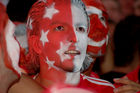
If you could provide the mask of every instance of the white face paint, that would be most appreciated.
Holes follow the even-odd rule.
[[[76,46],[76,50],[79,50],[80,51],[80,55],[76,55],[74,59],[74,72],[79,71],[80,71],[81,68],[83,64],[84,58],[85,60],[87,45],[87,30],[88,24],[86,15],[84,11],[84,10],[81,9],[73,5],[71,7],[72,11],[73,25],[74,31],[76,35],[77,41],[75,45]],[[82,31],[81,29],[82,27]]]
[[[101,10],[95,7],[91,6],[87,6],[86,12],[87,10],[88,15],[97,14],[99,19],[104,26],[107,27],[106,22],[106,21]]]
[[[100,40],[102,41],[97,42],[89,38],[88,39],[88,45],[99,47],[103,46],[103,45],[106,41],[106,39]]]

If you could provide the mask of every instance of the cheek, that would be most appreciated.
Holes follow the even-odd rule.
[[[104,54],[106,50],[107,39],[105,39],[104,42],[94,42],[92,45],[88,45],[87,49],[87,53],[91,53],[95,55],[99,56]],[[102,44],[101,45],[101,43],[102,43]]]
[[[101,49],[102,48],[98,47],[88,45],[87,49],[87,53],[96,55],[97,54],[98,54]]]
[[[97,15],[91,15],[90,18],[91,18],[90,21],[91,19],[90,24],[90,31],[88,35],[89,38],[97,42],[103,40],[106,36],[108,32],[108,28],[104,26],[100,20],[99,19]]]
[[[82,49],[86,49],[87,47],[87,34],[86,33],[82,34],[80,33],[81,34],[76,34],[78,38],[78,44],[81,48]]]
[[[105,39],[108,31],[100,22],[99,24],[91,25],[92,26],[95,28],[91,29],[90,28],[90,32],[88,36],[89,38],[97,42],[98,42],[104,39],[104,37]]]

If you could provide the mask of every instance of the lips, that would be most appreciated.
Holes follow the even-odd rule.
[[[80,51],[76,50],[67,50],[69,51],[65,51],[64,54],[73,55],[80,55]]]

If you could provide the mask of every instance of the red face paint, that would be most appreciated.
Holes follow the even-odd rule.
[[[47,52],[42,52],[42,56],[45,57],[45,62],[53,62],[55,63],[51,65],[53,66],[49,66],[49,69],[54,68],[56,69],[58,67],[72,71],[70,70],[73,68],[73,64],[72,62],[74,59],[74,55],[69,55],[65,54],[66,51],[71,50],[76,50],[75,45],[74,45],[76,41],[76,36],[74,32],[74,30],[72,26],[72,18],[70,0],[65,1],[60,6],[60,3],[58,1],[54,2],[48,7],[47,6],[43,17],[41,21],[42,21],[41,34],[42,32],[40,40],[41,41],[43,45],[42,47],[42,51],[46,51]],[[43,35],[43,34],[45,34],[44,38]],[[48,65],[49,63],[45,64]],[[46,39],[46,41],[43,40]],[[73,43],[71,42],[72,40],[73,42]],[[66,8],[63,8],[64,7]],[[67,16],[68,15],[70,16]]]
[[[91,54],[95,56],[98,56],[104,54],[105,52],[107,40],[108,26],[107,20],[107,16],[106,11],[101,1],[99,0],[83,0],[84,3],[85,1],[87,8],[87,9],[90,19],[90,31],[88,37],[89,37],[89,41],[90,41],[88,46],[87,53]]]

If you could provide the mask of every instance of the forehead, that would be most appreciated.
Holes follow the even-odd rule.
[[[77,3],[71,2],[75,0],[60,0],[63,1],[63,3],[61,2],[60,4],[60,1],[58,2],[57,3],[58,0],[55,1],[57,2],[53,2],[51,5],[45,8],[44,16],[47,15],[51,15],[51,18],[47,17],[43,17],[43,19],[47,20],[46,23],[50,24],[56,22],[56,23],[60,22],[61,23],[65,23],[70,24],[78,22],[76,23],[78,24],[87,24],[87,17],[85,12],[82,6],[83,5],[81,5]]]
[[[87,26],[88,23],[86,14],[85,14],[84,10],[81,9],[73,5],[72,4],[71,10],[72,8],[72,19],[74,24],[78,25],[82,25]]]

